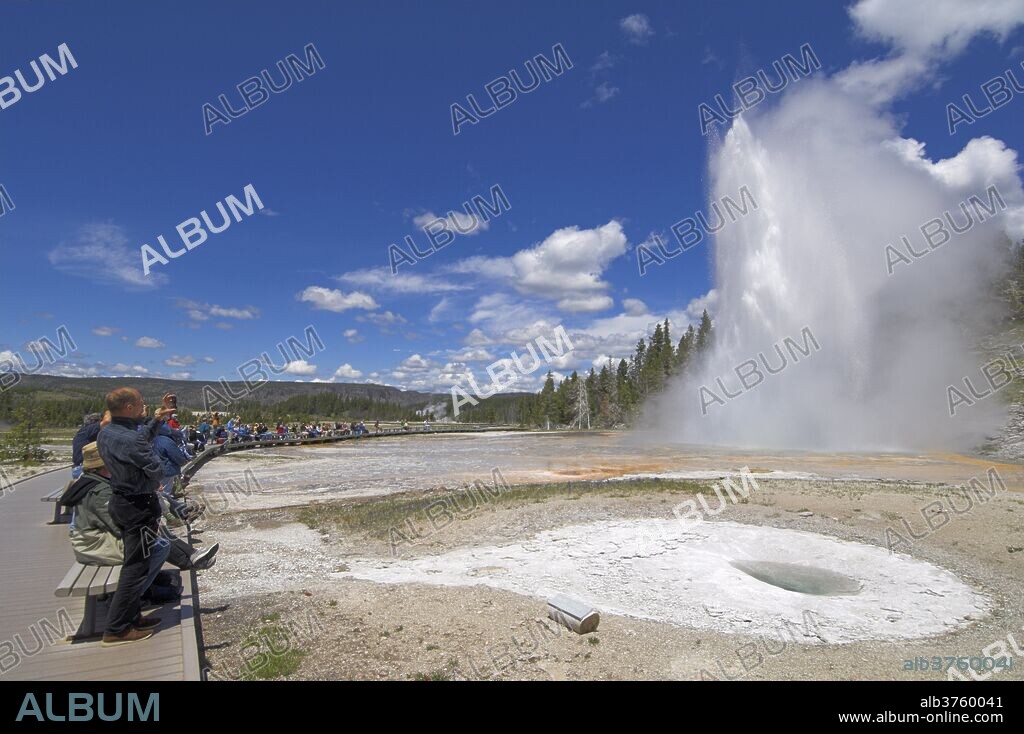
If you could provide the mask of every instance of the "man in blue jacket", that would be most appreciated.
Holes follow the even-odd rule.
[[[161,509],[157,494],[164,472],[163,463],[153,450],[153,441],[165,419],[174,412],[170,406],[157,410],[152,420],[146,421],[147,410],[139,390],[123,387],[112,391],[105,397],[111,416],[111,423],[102,428],[97,437],[98,450],[110,475],[112,494],[108,507],[109,514],[121,532],[124,545],[124,559],[118,585],[110,604],[103,641],[103,646],[118,645],[146,639],[152,635],[159,619],[141,617],[141,598],[148,580],[150,564],[150,539],[158,536]]]

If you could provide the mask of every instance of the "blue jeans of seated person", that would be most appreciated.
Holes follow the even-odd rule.
[[[75,465],[72,469],[71,475],[73,480],[77,480],[82,474],[84,470],[82,465]]]
[[[179,518],[186,512],[187,506],[185,502],[177,499],[173,496],[173,491],[175,480],[178,476],[170,476],[164,478],[161,483],[160,494],[167,500],[174,515]]]

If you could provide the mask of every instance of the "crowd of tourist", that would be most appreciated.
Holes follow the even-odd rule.
[[[262,441],[301,438],[317,438],[327,436],[366,435],[371,433],[363,421],[343,422],[301,423],[286,423],[280,420],[272,427],[263,422],[243,423],[238,415],[224,421],[220,414],[215,412],[193,429],[186,427],[189,438],[203,446],[209,443],[231,443],[241,441]],[[381,433],[380,421],[375,421],[374,432]],[[407,421],[402,421],[403,429],[408,427]]]

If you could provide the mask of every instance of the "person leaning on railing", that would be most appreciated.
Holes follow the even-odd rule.
[[[167,424],[161,424],[153,441],[154,452],[161,461],[164,468],[164,473],[160,483],[159,492],[168,505],[171,513],[185,524],[189,524],[202,513],[201,509],[196,503],[180,500],[175,497],[175,489],[181,477],[181,468],[193,458],[184,452],[179,444],[180,435]]]

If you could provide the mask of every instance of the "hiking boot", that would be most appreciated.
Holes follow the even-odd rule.
[[[131,643],[147,639],[151,637],[155,631],[151,629],[144,630],[131,626],[122,633],[117,635],[104,633],[101,645],[103,647],[108,647]]]
[[[193,554],[190,560],[191,565],[194,570],[206,570],[213,564],[215,556],[219,549],[219,543],[215,543],[207,549],[199,551]]]

